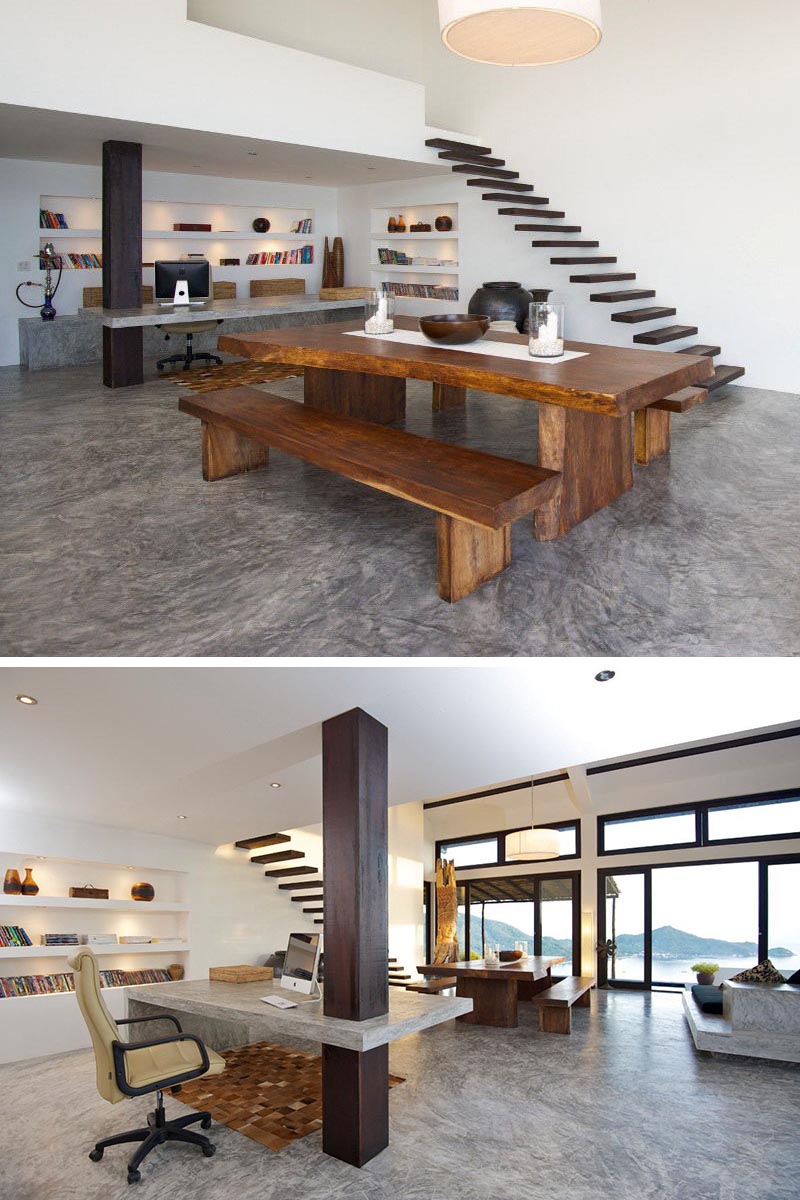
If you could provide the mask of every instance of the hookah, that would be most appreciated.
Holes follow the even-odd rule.
[[[60,284],[63,268],[61,256],[57,254],[52,242],[47,242],[43,248],[34,257],[40,259],[45,272],[45,282],[24,281],[17,286],[16,291],[17,299],[25,306],[31,308],[39,308],[42,320],[52,321],[57,314],[52,302]],[[44,304],[29,303],[19,294],[22,287],[31,287],[44,288]],[[58,270],[58,276],[53,287],[53,270]]]

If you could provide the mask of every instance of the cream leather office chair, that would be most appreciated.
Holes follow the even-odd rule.
[[[167,365],[182,364],[184,370],[190,370],[193,362],[198,361],[212,362],[222,366],[222,359],[216,355],[206,352],[193,352],[193,335],[208,331],[222,324],[220,319],[201,322],[175,324],[168,326],[158,326],[159,331],[164,332],[167,341],[173,333],[186,335],[186,349],[183,355],[179,354],[166,357],[157,361],[157,368],[160,372]],[[212,296],[214,300],[236,298],[236,283],[227,281],[212,281]]]
[[[83,947],[68,961],[74,973],[75,989],[79,1006],[90,1033],[95,1056],[97,1088],[101,1096],[112,1104],[130,1097],[157,1093],[156,1109],[147,1118],[147,1126],[98,1141],[89,1156],[95,1162],[101,1160],[106,1147],[135,1142],[141,1143],[128,1162],[128,1184],[140,1181],[140,1164],[155,1147],[170,1139],[198,1145],[207,1158],[215,1154],[215,1148],[208,1138],[186,1127],[199,1121],[205,1130],[212,1126],[209,1112],[196,1112],[170,1120],[166,1119],[163,1100],[163,1088],[178,1092],[182,1083],[206,1075],[218,1075],[225,1069],[225,1060],[192,1035],[183,1033],[179,1022],[172,1016],[136,1018],[115,1022],[102,998],[97,960],[89,948]],[[174,1022],[178,1032],[170,1036],[128,1044],[120,1040],[118,1026],[155,1020]]]

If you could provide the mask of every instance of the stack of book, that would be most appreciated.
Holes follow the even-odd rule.
[[[151,944],[155,939],[150,936],[144,935],[120,935],[118,940],[120,944]]]
[[[307,218],[294,222],[292,225],[289,232],[303,234],[310,234],[312,231],[313,222],[311,218]]]
[[[79,945],[79,938],[77,933],[46,933],[41,935],[41,944],[45,946],[75,945]]]
[[[59,973],[50,975],[34,975],[0,978],[0,998],[7,998],[69,992],[74,992],[74,981],[72,973]],[[145,984],[170,982],[171,978],[167,969],[126,970],[100,971],[101,987],[135,986]]]
[[[44,209],[40,209],[40,228],[68,229],[68,225],[63,213],[57,213]]]
[[[385,265],[395,264],[398,265],[410,265],[412,261],[405,252],[396,251],[389,248],[379,247],[377,252],[380,264]]]
[[[76,253],[68,252],[59,255],[63,269],[93,269],[102,268],[102,255],[95,253]],[[40,269],[45,269],[45,265],[40,258]]]
[[[0,947],[24,947],[32,945],[32,941],[23,928],[18,926],[0,926]]]
[[[459,263],[455,260],[430,257],[421,257],[415,256],[411,259],[411,263],[416,266],[424,266],[448,268],[457,268]]]
[[[167,969],[154,969],[101,971],[100,976],[102,984],[107,987],[128,986],[155,983],[170,982],[171,978]]]
[[[311,244],[289,251],[278,251],[255,253],[248,254],[246,261],[247,265],[303,265],[312,264],[314,260],[314,248]]]
[[[401,283],[385,281],[382,286],[388,291],[398,297],[427,298],[452,301],[458,300],[458,288],[444,285],[430,285],[411,283]]]
[[[80,935],[80,940],[81,944],[92,946],[95,945],[102,945],[117,944],[118,940],[116,933],[94,933],[92,934],[84,934]]]

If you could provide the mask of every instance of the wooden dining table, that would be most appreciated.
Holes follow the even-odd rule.
[[[464,405],[467,388],[538,403],[538,465],[562,473],[562,492],[534,514],[534,536],[541,541],[551,540],[569,532],[575,525],[622,495],[633,485],[632,414],[680,390],[699,384],[713,374],[713,362],[706,357],[567,341],[564,349],[579,356],[560,361],[501,356],[481,350],[485,343],[527,345],[527,336],[492,331],[472,350],[435,344],[410,344],[393,335],[364,337],[361,322],[339,322],[219,336],[219,350],[249,359],[304,366],[304,403],[319,409],[388,424],[404,420],[407,378],[432,382],[435,410]],[[395,329],[418,332],[418,320],[402,317],[395,319]]]
[[[505,1028],[516,1028],[518,1023],[518,1004],[520,1000],[532,999],[536,993],[550,986],[552,967],[566,960],[562,957],[528,956],[512,963],[487,966],[484,959],[442,964],[421,964],[417,969],[422,976],[455,977],[457,996],[473,999],[473,1011],[456,1018],[467,1023]]]

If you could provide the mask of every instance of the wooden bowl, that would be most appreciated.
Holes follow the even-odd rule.
[[[522,950],[506,950],[499,952],[499,960],[502,962],[515,962],[521,960],[523,956]]]
[[[478,340],[488,331],[490,324],[489,317],[479,314],[438,314],[419,318],[420,328],[425,337],[437,344],[448,345],[467,344]]]

